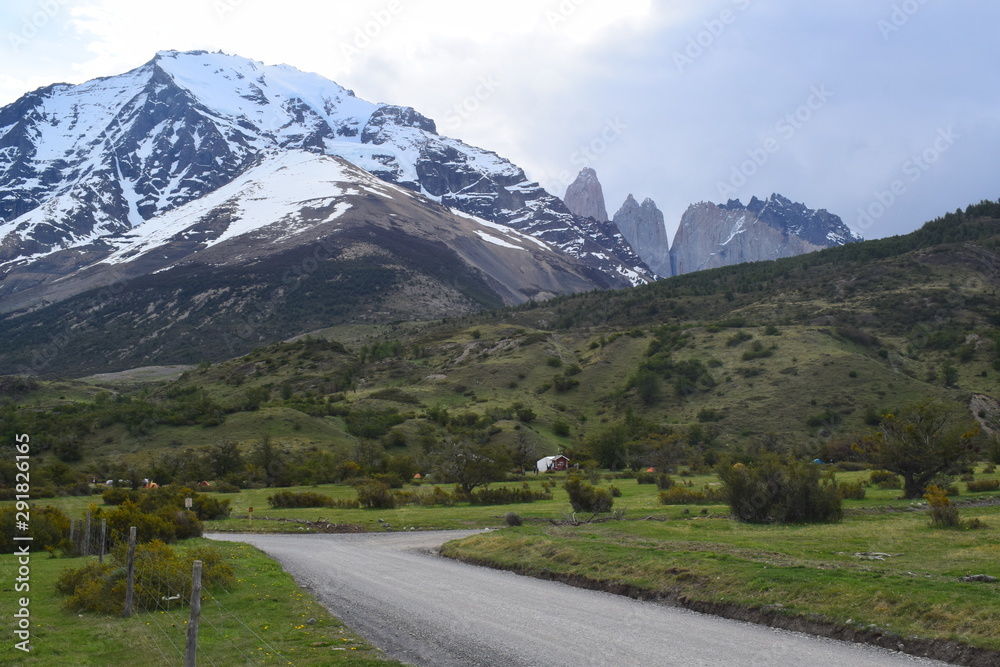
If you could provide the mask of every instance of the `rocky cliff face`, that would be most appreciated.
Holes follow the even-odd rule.
[[[639,257],[660,277],[668,277],[672,276],[668,240],[662,213],[651,199],[647,198],[640,205],[630,193],[626,200],[613,219],[614,223]]]
[[[863,240],[861,236],[849,229],[839,217],[824,210],[813,210],[774,193],[768,200],[753,199],[746,207],[739,200],[731,200],[723,205],[702,202],[691,206],[683,216],[669,253],[673,275],[746,262],[768,260],[793,256],[825,248]]]
[[[573,183],[568,186],[564,201],[569,211],[575,215],[585,218],[592,218],[598,222],[605,222],[609,220],[602,188],[595,171],[590,168],[583,168]]]

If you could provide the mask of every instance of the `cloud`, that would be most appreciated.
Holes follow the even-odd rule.
[[[723,199],[723,184],[745,175],[734,195],[743,199],[778,192],[813,207],[825,207],[856,226],[864,210],[904,174],[907,162],[933,144],[939,130],[951,127],[959,138],[863,232],[871,237],[910,231],[929,218],[982,198],[997,198],[994,174],[1000,139],[1000,91],[989,84],[999,58],[990,46],[1000,7],[915,0],[845,0],[835,3],[791,3],[762,0],[615,0],[511,0],[502,4],[459,0],[374,0],[363,2],[232,0],[176,0],[172,3],[125,0],[13,0],[0,9],[8,66],[0,77],[0,102],[5,103],[40,85],[116,74],[138,66],[162,49],[219,49],[271,63],[284,63],[331,78],[366,99],[413,106],[437,121],[440,131],[505,155],[558,195],[582,165],[598,170],[612,212],[628,193],[657,200],[672,231],[690,202]],[[16,50],[10,41],[34,21],[41,25]],[[810,97],[817,85],[831,92],[828,99],[810,109]]]

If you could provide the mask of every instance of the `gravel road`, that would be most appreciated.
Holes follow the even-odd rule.
[[[285,535],[211,534],[212,539],[244,542],[255,545],[273,557],[338,618],[348,626],[398,660],[416,665],[441,666],[651,666],[655,665],[773,667],[788,665],[816,667],[867,667],[901,665],[941,665],[945,664],[860,645],[852,644],[735,621],[460,563],[434,555],[439,545],[480,531],[425,532],[374,534]]]

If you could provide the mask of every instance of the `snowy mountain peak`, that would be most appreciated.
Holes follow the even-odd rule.
[[[590,265],[612,287],[650,280],[653,275],[612,227],[574,216],[561,201],[527,179],[520,168],[494,153],[438,134],[435,123],[411,107],[368,102],[331,80],[284,65],[270,65],[226,53],[160,51],[151,61],[129,72],[76,85],[58,84],[29,93],[0,112],[0,278],[10,269],[66,248],[81,247],[107,235],[119,235],[209,194],[230,183],[273,151],[301,151],[339,157],[382,179],[424,195],[449,208],[496,223],[512,226]]]

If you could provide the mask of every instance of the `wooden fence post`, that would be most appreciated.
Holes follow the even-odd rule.
[[[134,566],[136,542],[136,528],[132,526],[129,533],[129,541],[127,563],[127,582],[124,615],[127,619],[132,613],[134,581]]]
[[[102,517],[101,524],[100,542],[99,551],[99,563],[103,564],[103,557],[105,552],[106,544],[106,539],[107,519]]]
[[[190,601],[190,617],[187,630],[185,661],[185,667],[196,667],[196,657],[198,630],[201,610],[201,587],[202,561],[194,560],[192,570],[192,585]]]
[[[86,517],[84,537],[83,548],[83,556],[90,556],[91,523],[91,512],[89,508],[86,513]]]

